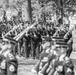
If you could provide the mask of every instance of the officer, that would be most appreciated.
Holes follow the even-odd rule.
[[[0,75],[17,75],[18,63],[17,59],[16,58],[12,52],[11,47],[12,49],[13,44],[17,43],[13,40],[11,39],[7,40],[9,39],[3,39],[2,46],[1,44],[0,57]]]

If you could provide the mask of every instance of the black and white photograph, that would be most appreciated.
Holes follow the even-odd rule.
[[[0,0],[0,75],[76,75],[76,0]]]

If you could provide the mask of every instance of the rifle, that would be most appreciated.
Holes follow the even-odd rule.
[[[57,34],[60,29],[64,27],[63,26],[62,24],[58,29],[53,35],[53,37],[56,37]]]
[[[73,39],[72,36],[69,41],[66,43],[68,44],[72,43]]]
[[[21,39],[25,33],[26,33],[32,28],[36,25],[38,24],[35,23],[31,25],[23,30],[23,31],[13,38],[14,39],[17,41]]]
[[[36,64],[34,68],[34,69],[31,70],[32,72],[37,73],[39,72],[39,68],[41,60],[39,60]]]
[[[73,27],[73,29],[68,31],[64,36],[64,39],[66,39],[69,33],[73,31],[74,29]]]
[[[11,32],[12,32],[22,25],[22,24],[21,22],[18,26],[14,26],[8,33],[6,33],[4,37],[5,37]]]

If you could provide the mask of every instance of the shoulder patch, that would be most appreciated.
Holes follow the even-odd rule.
[[[15,67],[12,65],[9,66],[9,71],[14,72],[15,71]]]
[[[13,61],[14,57],[12,53],[8,53],[8,56],[11,61],[12,59]]]

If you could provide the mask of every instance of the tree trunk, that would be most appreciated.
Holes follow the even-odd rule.
[[[28,2],[28,6],[29,16],[31,22],[32,20],[32,11],[31,4],[31,0],[27,0]]]
[[[23,3],[22,8],[22,18],[24,22],[28,22],[26,21],[31,22],[32,20],[32,13],[31,4],[31,0],[27,0]]]
[[[63,0],[59,0],[59,4],[61,15],[61,24],[63,24],[63,13],[64,15],[63,6]]]

